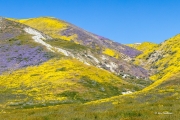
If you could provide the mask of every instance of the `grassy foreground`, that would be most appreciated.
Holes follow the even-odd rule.
[[[142,91],[127,95],[122,95],[105,99],[97,100],[99,101],[94,101],[83,104],[68,104],[53,106],[39,108],[23,109],[7,110],[2,110],[0,114],[0,119],[7,120],[12,120],[10,119],[17,120],[97,120],[152,120],[179,120],[180,116],[180,95],[179,97],[180,89],[180,83],[179,79],[180,79],[179,75],[175,75],[177,76],[172,77],[164,82],[154,89],[149,91]]]

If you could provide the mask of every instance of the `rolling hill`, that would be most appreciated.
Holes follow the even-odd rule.
[[[1,18],[1,24],[0,55],[2,56],[0,59],[0,86],[1,90],[0,92],[2,99],[0,100],[1,108],[23,108],[37,106],[46,106],[58,104],[83,103],[94,100],[105,98],[112,96],[123,94],[123,92],[131,91],[132,92],[140,90],[152,83],[149,79],[144,79],[148,77],[148,71],[142,68],[122,59],[118,59],[105,54],[93,49],[89,46],[80,45],[72,41],[69,41],[58,38],[54,38],[38,30],[17,21]]]
[[[0,97],[0,119],[43,119],[45,120],[50,119],[55,120],[59,119],[68,120],[72,119],[81,120],[87,119],[88,120],[96,119],[109,120],[109,119],[116,120],[152,120],[156,119],[169,120],[178,120],[180,117],[179,95],[180,91],[180,66],[179,62],[180,58],[180,53],[179,49],[180,41],[180,36],[179,34],[157,45],[149,42],[138,44],[123,45],[112,41],[106,38],[93,34],[67,22],[55,18],[47,17],[41,17],[39,18],[23,19],[21,20],[0,18]]]
[[[64,49],[60,51],[69,51],[67,52],[63,52],[64,55],[72,57],[77,59],[85,63],[86,64],[93,65],[97,67],[105,69],[118,75],[124,76],[128,76],[138,78],[147,79],[149,75],[148,71],[143,68],[136,65],[132,64],[131,60],[137,55],[142,52],[139,51],[124,45],[117,43],[111,41],[105,38],[100,38],[95,35],[84,30],[64,21],[53,18],[47,17],[42,17],[38,18],[27,19],[23,20],[11,19],[9,20],[19,22],[34,28],[47,34],[53,38],[54,39],[46,39],[46,44],[50,44],[50,45],[59,49]],[[72,39],[71,41],[66,40],[60,32],[63,30],[69,30],[71,27],[72,31],[67,36],[71,36],[70,34],[76,34],[76,36],[80,36],[76,39]],[[90,44],[85,44],[87,40],[91,40]],[[78,33],[74,32],[78,30]],[[117,50],[113,49],[115,48],[119,49]],[[95,48],[92,46],[96,46]]]

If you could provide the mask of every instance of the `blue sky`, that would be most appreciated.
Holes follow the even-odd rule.
[[[180,33],[180,0],[0,0],[0,16],[6,17],[17,18],[28,18],[44,16],[50,16],[58,18],[69,22],[86,30],[91,32],[108,38],[114,41],[119,42],[124,44],[147,41],[158,43],[162,42],[167,39],[179,33]]]

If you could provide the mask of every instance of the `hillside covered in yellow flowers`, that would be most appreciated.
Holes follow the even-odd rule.
[[[180,67],[180,34],[177,35],[159,44],[148,42],[139,43],[124,45],[98,35],[91,33],[65,21],[50,17],[41,17],[37,18],[22,19],[4,18],[0,18],[0,95],[0,119],[38,119],[36,120],[45,119],[59,119],[68,120],[73,119],[83,120],[85,119],[90,120],[97,119],[102,120],[117,119],[146,120],[163,119],[178,120],[180,113],[179,99],[180,89],[179,83]]]

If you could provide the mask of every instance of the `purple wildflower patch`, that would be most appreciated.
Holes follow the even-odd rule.
[[[11,46],[7,44],[0,44],[0,74],[4,72],[5,71],[11,71],[24,67],[32,65],[37,65],[48,60],[48,56],[46,52],[42,51],[43,50],[39,47],[32,48],[26,45],[19,46],[15,45]]]

